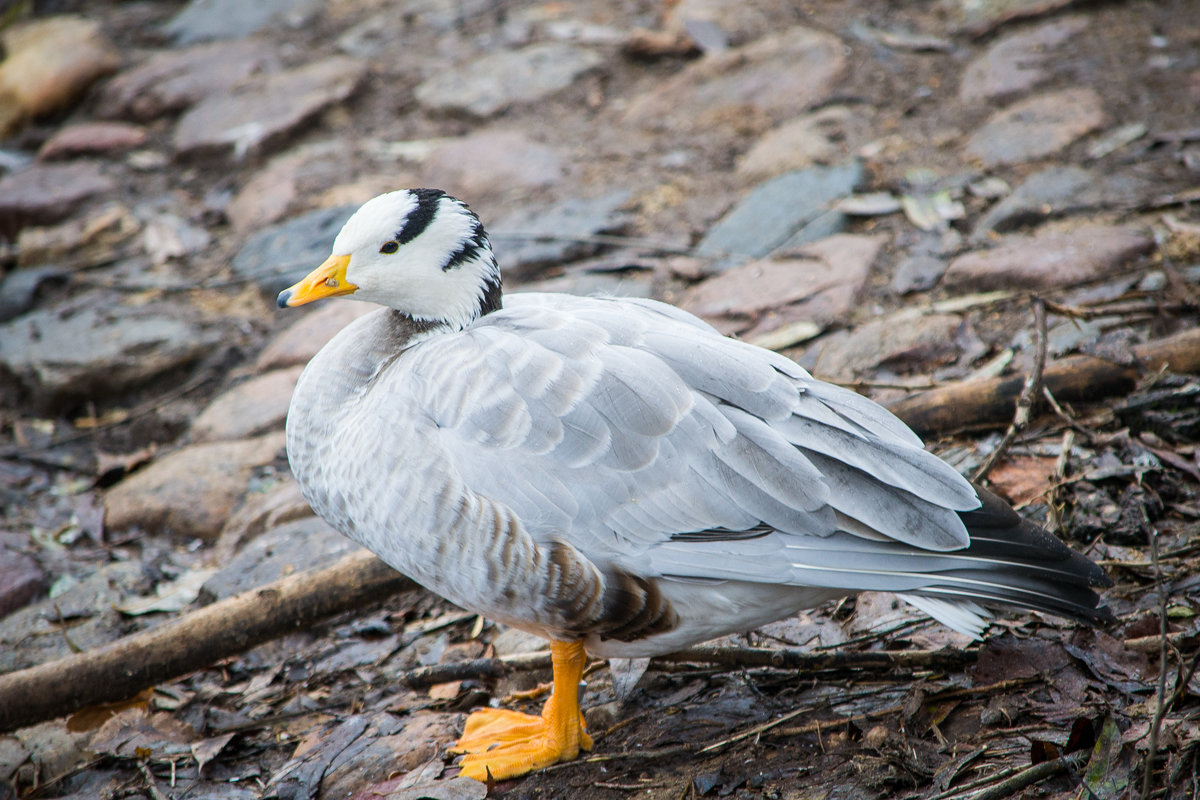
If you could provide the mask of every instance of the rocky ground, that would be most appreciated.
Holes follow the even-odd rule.
[[[100,646],[204,604],[344,556],[353,546],[310,515],[287,472],[281,425],[298,371],[324,341],[365,307],[348,301],[280,313],[272,297],[327,256],[334,233],[357,204],[386,189],[435,185],[468,200],[491,229],[510,287],[657,296],[694,311],[729,333],[787,352],[816,373],[890,403],[936,387],[1030,372],[1040,351],[1030,293],[1047,301],[1046,369],[1080,353],[1133,369],[1135,348],[1195,328],[1200,308],[1200,20],[1193,1],[1072,3],[1062,0],[950,0],[921,4],[573,0],[534,4],[487,0],[305,0],[58,3],[0,3],[0,591],[0,673]],[[1120,623],[1099,632],[1026,617],[1001,622],[976,646],[880,596],[827,607],[729,642],[848,650],[973,648],[972,667],[821,673],[697,664],[654,666],[624,703],[602,664],[589,674],[586,702],[596,757],[492,788],[509,797],[1141,797],[1147,767],[1151,796],[1197,797],[1200,681],[1195,678],[1200,590],[1200,381],[1167,365],[1111,396],[1105,387],[1077,387],[1070,401],[1042,404],[990,474],[992,486],[1104,565],[1117,584],[1106,596]],[[0,798],[481,797],[484,786],[458,778],[446,750],[470,707],[536,684],[537,671],[405,689],[396,680],[408,668],[537,650],[540,643],[413,592],[159,685],[123,710],[89,711],[0,735]],[[969,473],[997,447],[1004,422],[973,425],[965,407],[960,431],[929,430],[932,448]]]

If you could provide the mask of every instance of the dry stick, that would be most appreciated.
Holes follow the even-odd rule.
[[[1162,572],[1158,554],[1157,529],[1150,524],[1147,512],[1143,507],[1141,512],[1145,528],[1150,538],[1151,552],[1160,607],[1160,628],[1159,671],[1155,711],[1150,729],[1147,754],[1143,762],[1144,768],[1141,796],[1143,800],[1149,799],[1153,772],[1153,763],[1157,755],[1159,736],[1165,709],[1167,646],[1167,596],[1162,579]]]
[[[123,700],[154,684],[200,669],[288,632],[308,627],[322,619],[416,587],[415,583],[396,572],[366,551],[359,551],[322,570],[293,575],[276,582],[212,604],[167,623],[137,633],[102,647],[38,666],[0,676],[0,733],[70,713],[91,705]]]
[[[1042,382],[1060,402],[1095,401],[1103,397],[1127,392],[1135,386],[1141,374],[1165,368],[1180,373],[1200,372],[1200,327],[1132,348],[1133,363],[1125,365],[1090,356],[1076,356],[1062,359],[1046,366]],[[928,437],[970,429],[988,428],[1012,419],[1012,402],[1019,394],[1024,380],[1018,376],[966,382],[916,394],[889,405],[889,409],[920,435]]]
[[[969,800],[1002,800],[1042,780],[1074,767],[1080,766],[1089,754],[1089,751],[1083,750],[1049,761],[1043,762],[1020,771],[992,787],[970,796]]]
[[[1029,423],[1034,404],[1041,392],[1042,382],[1047,350],[1047,339],[1045,305],[1041,298],[1033,297],[1032,302],[1035,323],[1034,330],[1034,362],[1018,396],[1014,418],[999,443],[971,477],[974,482],[982,482],[1003,456],[1014,439]]]

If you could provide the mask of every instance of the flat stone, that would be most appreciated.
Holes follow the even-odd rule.
[[[119,483],[106,493],[106,527],[119,531],[133,528],[183,537],[214,539],[246,491],[256,468],[271,465],[284,449],[284,434],[280,431],[241,441],[193,444],[163,456]]]
[[[47,588],[47,581],[45,573],[34,559],[19,549],[0,541],[0,619],[26,605]]]
[[[188,44],[201,41],[240,38],[271,27],[281,27],[284,23],[294,28],[302,24],[323,5],[319,0],[258,0],[249,3],[242,0],[192,0],[166,25],[165,31],[179,43]]]
[[[366,745],[335,759],[321,781],[322,797],[359,797],[374,794],[365,790],[399,772],[411,771],[438,755],[458,738],[461,723],[456,715],[420,711],[404,718],[400,732],[376,738],[364,736]],[[465,792],[443,795],[435,791],[440,782],[423,787],[427,790],[411,796],[483,797],[482,794],[469,794]],[[387,797],[408,797],[402,791],[395,794],[388,792]],[[475,781],[474,786],[482,790],[482,785]]]
[[[927,290],[935,287],[947,269],[947,264],[944,259],[928,254],[916,254],[905,257],[898,263],[894,272],[891,287],[893,291],[902,294]]]
[[[489,235],[501,255],[505,275],[519,278],[543,266],[577,260],[596,253],[601,247],[581,240],[598,234],[619,232],[625,220],[618,210],[630,197],[628,190],[618,190],[593,198],[573,198],[548,206],[522,208],[488,226]],[[549,237],[540,241],[530,237]]]
[[[206,228],[189,223],[177,214],[169,212],[161,212],[150,215],[142,232],[142,248],[153,264],[157,266],[206,250],[211,243],[211,236]]]
[[[1106,121],[1101,99],[1093,89],[1085,86],[1034,96],[1019,102],[995,114],[969,138],[964,148],[964,156],[989,167],[1026,162],[1052,155],[1083,136],[1103,126]]]
[[[970,63],[963,72],[959,94],[960,100],[965,103],[985,102],[1010,97],[1033,87],[1049,78],[1046,62],[1053,62],[1060,54],[1057,48],[1072,37],[1086,29],[1089,23],[1088,18],[1081,16],[1068,16],[1001,38]]]
[[[1011,236],[992,249],[969,252],[953,259],[941,283],[947,288],[980,291],[1005,288],[1033,290],[1065,286],[1114,274],[1135,257],[1154,250],[1153,238],[1137,228],[1089,225],[1067,232],[1044,232],[1029,236]]]
[[[425,164],[426,184],[442,187],[455,196],[475,198],[502,194],[516,189],[545,187],[559,182],[565,174],[564,156],[558,150],[531,140],[525,133],[514,130],[485,130],[445,142],[434,147]]]
[[[1063,166],[1055,165],[1032,173],[1007,197],[996,204],[977,222],[971,237],[976,242],[985,241],[991,232],[1007,232],[1023,226],[1040,223],[1046,219],[1083,210],[1114,205],[1133,205],[1156,188],[1152,180],[1130,173],[1099,174],[1094,171],[1071,165]]]
[[[361,548],[358,544],[337,532],[322,519],[311,516],[266,531],[247,544],[215,574],[206,581],[201,591],[201,598],[218,600],[270,583],[295,573],[322,568]]]
[[[688,292],[680,303],[683,308],[705,318],[725,333],[745,333],[748,338],[759,336],[790,322],[806,320],[822,327],[847,316],[868,279],[872,265],[887,237],[843,234],[827,238],[807,246],[791,257],[772,257],[733,268],[707,280]]]
[[[125,206],[115,202],[106,204],[86,214],[53,226],[32,226],[23,228],[17,238],[18,266],[24,268],[47,264],[78,269],[102,265],[115,260],[121,255],[122,249],[141,229],[141,224]]]
[[[111,642],[129,632],[128,625],[113,608],[126,597],[148,592],[153,588],[139,562],[114,562],[101,565],[91,574],[76,580],[60,578],[56,584],[54,596],[37,601],[0,619],[0,674],[52,661],[76,652],[72,646],[85,650]]]
[[[943,0],[939,5],[947,12],[955,29],[978,36],[986,33],[1008,22],[1043,15],[1070,5],[1073,0]]]
[[[336,235],[358,206],[341,206],[309,212],[262,230],[250,238],[233,259],[231,264],[233,273],[239,277],[253,280],[264,292],[272,297],[298,280],[325,260],[330,253]]]
[[[20,384],[37,406],[44,409],[70,399],[85,397],[97,399],[126,391],[163,374],[182,367],[212,352],[229,338],[229,331],[199,320],[185,307],[162,304],[114,305],[112,296],[99,292],[75,297],[68,306],[34,311],[0,326],[0,372],[12,379],[11,389]]]
[[[104,173],[100,165],[90,161],[78,161],[64,164],[36,164],[0,180],[0,237],[12,238],[25,226],[55,223],[71,215],[90,197],[116,191],[116,182]]]
[[[716,270],[727,269],[746,259],[763,257],[788,242],[797,232],[827,211],[834,201],[853,192],[865,175],[861,163],[853,161],[831,167],[814,167],[785,174],[758,186],[753,190],[706,233],[696,248],[697,255],[717,258]]]
[[[296,314],[297,319],[267,344],[254,362],[254,370],[259,372],[306,364],[338,332],[359,317],[378,309],[379,305],[355,301],[345,298],[338,298],[334,301],[321,304],[309,311]]]
[[[70,107],[95,80],[116,70],[121,64],[120,53],[103,33],[98,22],[70,14],[17,23],[3,31],[0,38],[6,58],[0,64],[0,138],[9,135],[26,120],[57,112]]]
[[[309,162],[302,154],[289,151],[273,158],[264,168],[255,173],[237,193],[226,209],[226,215],[236,231],[248,232],[279,221],[287,216],[300,199],[300,185],[302,173]]]
[[[268,149],[330,105],[343,101],[355,91],[366,76],[366,63],[360,60],[342,56],[334,56],[293,69],[252,77],[227,94],[212,94],[186,112],[177,125],[173,140],[176,152],[182,157],[233,151],[235,157]]]
[[[7,274],[0,282],[0,322],[6,322],[17,317],[33,308],[37,303],[43,287],[66,284],[70,279],[71,275],[70,271],[56,266],[38,266],[15,270]]]
[[[629,121],[642,126],[693,129],[710,127],[716,122],[742,119],[749,113],[761,114],[777,121],[791,118],[829,98],[846,72],[847,64],[843,43],[834,35],[798,26],[782,32],[764,37],[745,46],[710,55],[691,64],[656,88],[632,101],[626,116]]]
[[[237,85],[257,73],[277,70],[279,65],[276,53],[259,40],[239,40],[227,42],[217,42],[157,53],[142,64],[117,75],[102,88],[97,99],[96,114],[103,118],[124,118],[146,121],[183,110],[211,95],[228,93]]]
[[[43,161],[69,158],[81,155],[113,152],[127,150],[140,146],[146,141],[146,131],[141,126],[117,122],[89,122],[67,126],[61,129],[47,141],[38,151],[38,159]]]
[[[226,520],[213,553],[212,563],[227,564],[241,547],[264,532],[294,521],[314,516],[314,513],[302,496],[298,483],[294,479],[286,478],[265,491],[248,494],[232,516]]]
[[[190,430],[192,440],[196,442],[241,439],[277,428],[282,429],[292,394],[303,367],[295,366],[261,374],[239,383],[213,400],[195,420]]]
[[[899,321],[894,317],[871,320],[850,330],[838,331],[823,338],[818,345],[812,371],[823,379],[849,382],[873,375],[880,368],[902,373],[927,370],[956,360],[960,354],[959,337],[963,320],[955,315],[932,314],[915,316]]]
[[[416,100],[427,110],[444,113],[460,113],[478,117],[489,117],[513,105],[532,103],[546,98],[572,84],[578,77],[602,64],[605,58],[595,51],[562,42],[544,42],[513,50],[506,50],[488,54],[457,68],[439,70],[417,87],[415,93]]]
[[[737,170],[739,174],[758,179],[773,177],[785,172],[804,168],[816,164],[826,164],[844,159],[860,145],[867,135],[869,121],[864,114],[845,106],[831,106],[793,119],[768,132],[739,160]]]

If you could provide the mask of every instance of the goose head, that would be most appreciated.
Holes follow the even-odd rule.
[[[412,189],[387,193],[369,200],[350,217],[335,239],[332,255],[310,274],[278,295],[277,304],[282,308],[302,305],[326,297],[346,295],[387,306],[415,319],[460,329],[501,305],[501,279],[490,242],[478,217],[462,202],[436,189]]]

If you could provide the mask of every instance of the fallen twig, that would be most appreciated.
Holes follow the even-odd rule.
[[[970,796],[968,800],[1002,800],[1034,784],[1059,773],[1081,765],[1091,753],[1087,750],[1081,750],[1050,761],[1043,762],[1016,772],[1006,779],[989,788]]]
[[[1029,423],[1034,404],[1041,392],[1042,382],[1047,350],[1047,340],[1045,302],[1040,298],[1034,297],[1032,301],[1035,322],[1034,329],[1034,363],[1025,380],[1017,400],[1014,417],[1001,440],[972,476],[973,482],[979,482],[985,479],[991,470],[1000,460],[1017,434],[1023,430]]]

